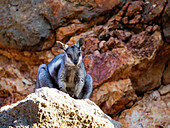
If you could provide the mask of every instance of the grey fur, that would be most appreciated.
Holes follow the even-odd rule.
[[[45,87],[56,88],[63,91],[67,93],[74,98],[82,99],[86,99],[90,97],[92,92],[93,87],[92,83],[93,83],[92,77],[88,74],[86,74],[86,71],[84,65],[82,61],[81,47],[84,43],[84,38],[80,38],[78,42],[73,46],[71,46],[71,47],[60,42],[56,42],[58,43],[60,48],[62,48],[65,52],[58,55],[47,65],[44,64],[40,65],[40,66],[37,73],[37,88]]]

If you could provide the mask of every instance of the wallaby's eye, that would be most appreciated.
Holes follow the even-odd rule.
[[[68,57],[71,58],[71,54],[67,54]]]
[[[79,51],[78,56],[81,56],[81,52],[80,53]]]

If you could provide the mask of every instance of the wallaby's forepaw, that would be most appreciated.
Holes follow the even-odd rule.
[[[67,90],[62,87],[59,87],[59,90],[63,92],[67,93]]]

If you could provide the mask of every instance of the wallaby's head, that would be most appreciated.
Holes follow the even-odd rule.
[[[69,46],[66,44],[64,44],[59,41],[57,41],[59,47],[64,50],[65,56],[65,63],[70,66],[74,66],[79,65],[82,61],[82,59],[81,48],[85,41],[84,38],[80,38],[74,46]]]

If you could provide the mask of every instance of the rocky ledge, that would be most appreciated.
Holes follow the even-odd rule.
[[[43,88],[36,90],[36,92],[29,95],[23,100],[11,105],[5,106],[0,109],[0,126],[1,128],[12,127],[19,127],[17,128],[26,127],[31,127],[35,128],[40,127],[54,127],[59,128],[64,127],[71,128],[75,127],[88,128],[86,127],[97,128],[95,127],[102,128],[106,127],[109,128],[122,128],[121,124],[118,122],[111,119],[110,117],[103,113],[103,112],[96,104],[89,100],[88,99],[84,100],[76,100],[70,97],[69,95],[55,89],[47,88]]]

